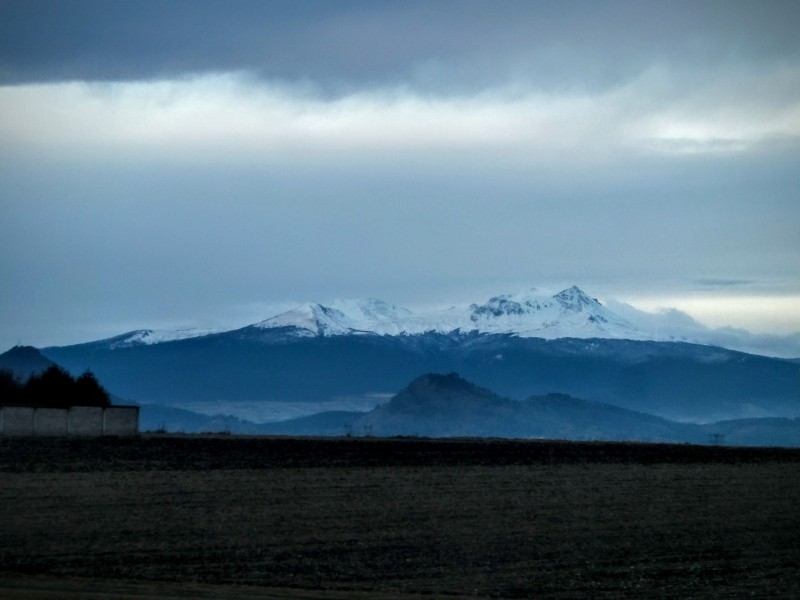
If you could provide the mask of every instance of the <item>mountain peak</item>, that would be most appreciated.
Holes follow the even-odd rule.
[[[553,297],[565,308],[580,311],[587,307],[601,307],[600,303],[595,299],[590,297],[578,287],[573,285],[573,286],[558,293]]]
[[[476,323],[480,320],[503,317],[520,317],[531,313],[535,313],[547,308],[549,304],[548,300],[535,294],[535,288],[531,290],[515,294],[508,294],[492,297],[484,305],[471,305],[472,313],[471,320]]]
[[[351,329],[348,325],[344,313],[334,308],[330,308],[314,302],[308,302],[276,316],[256,324],[256,327],[265,329],[289,327],[293,327],[299,330],[309,332],[302,335],[315,335],[326,336],[350,333]]]
[[[47,358],[36,348],[28,346],[17,345],[0,355],[0,369],[6,369],[12,372],[14,376],[20,379],[25,379],[34,373],[41,372],[56,364]]]
[[[457,372],[452,372],[445,374],[429,373],[421,376],[411,382],[408,387],[409,389],[417,392],[430,390],[440,392],[446,390],[457,391],[474,390],[478,388],[471,383],[464,379]]]
[[[403,412],[410,409],[423,411],[432,414],[443,411],[447,412],[447,406],[456,406],[463,408],[468,405],[488,403],[511,402],[498,396],[489,390],[480,387],[468,381],[455,372],[445,374],[429,373],[415,379],[391,399],[386,408],[391,412]]]
[[[32,346],[16,345],[0,355],[0,357],[7,358],[30,360],[42,359],[46,360],[38,349]]]

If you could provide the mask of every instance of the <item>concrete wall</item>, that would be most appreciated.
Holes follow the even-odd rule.
[[[64,409],[52,408],[34,408],[35,429],[34,430],[36,435],[55,436],[60,436],[67,435],[68,431],[68,419],[69,411]]]
[[[0,435],[13,436],[29,436],[33,435],[52,436],[64,436],[134,435],[138,433],[139,406],[90,407],[76,406],[69,408],[43,408],[7,406],[0,406]]]
[[[33,435],[34,431],[34,408],[26,407],[3,407],[0,422],[2,429],[4,435],[15,436],[20,436]]]
[[[68,435],[83,436],[99,436],[103,434],[103,407],[75,406],[69,409],[68,414]]]
[[[139,407],[117,406],[119,407],[109,407],[104,410],[104,435],[130,435],[138,433]]]

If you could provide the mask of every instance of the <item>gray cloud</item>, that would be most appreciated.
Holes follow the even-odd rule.
[[[783,61],[800,55],[795,25],[800,19],[800,7],[794,2],[575,2],[566,7],[560,3],[517,1],[492,2],[460,0],[393,2],[372,1],[334,2],[301,0],[270,2],[248,0],[209,2],[142,0],[74,0],[54,3],[46,0],[30,0],[0,4],[0,80],[7,82],[150,79],[193,73],[245,70],[266,78],[311,81],[325,89],[404,83],[432,89],[472,89],[516,80],[543,89],[566,86],[600,88],[619,84],[653,63],[674,63],[700,70],[748,61]]]
[[[796,200],[798,169],[780,172],[773,164],[769,181],[746,186],[748,175],[734,158],[697,164],[678,159],[668,168],[639,161],[633,169],[606,173],[596,170],[573,173],[482,168],[464,171],[460,163],[435,169],[400,165],[257,166],[158,165],[148,162],[78,161],[46,166],[47,177],[37,177],[43,165],[9,164],[0,174],[0,194],[5,200],[0,235],[3,315],[21,327],[17,337],[42,326],[42,318],[59,324],[99,320],[136,322],[152,327],[155,321],[206,319],[237,303],[272,300],[375,296],[406,304],[445,299],[450,293],[466,295],[471,286],[500,293],[554,281],[613,291],[616,284],[648,290],[676,281],[689,290],[696,279],[774,279],[798,282],[800,222]],[[763,202],[752,204],[754,191]],[[751,164],[752,173],[767,173]]]
[[[739,279],[709,278],[703,278],[695,281],[700,287],[713,289],[716,288],[724,288],[748,286],[755,283],[753,280]]]

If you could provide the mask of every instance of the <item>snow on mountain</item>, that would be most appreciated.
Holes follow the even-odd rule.
[[[298,334],[304,336],[326,336],[347,334],[352,332],[353,328],[344,313],[339,310],[321,305],[317,303],[306,303],[296,308],[256,324],[255,327],[267,329],[272,328],[294,327],[298,329]]]
[[[425,318],[415,314],[407,309],[390,304],[378,299],[352,300],[339,299],[326,306],[315,303],[309,303],[253,325],[262,329],[293,327],[297,329],[297,336],[322,336],[358,334],[399,335],[405,333],[415,333],[433,329],[422,324]]]
[[[573,286],[551,297],[537,295],[532,291],[514,295],[505,295],[492,298],[482,306],[472,305],[470,319],[474,325],[471,329],[486,333],[508,333],[526,337],[540,337],[551,339],[562,337],[593,337],[635,339],[647,339],[647,335],[627,321],[601,305],[597,300],[590,297],[577,287]]]
[[[118,336],[101,340],[95,343],[106,345],[111,348],[122,348],[140,345],[149,345],[192,338],[208,335],[216,332],[216,330],[193,328],[173,330],[159,330],[145,329],[132,331]]]
[[[354,300],[340,300],[332,302],[333,308],[339,310],[348,319],[352,332],[369,332],[384,335],[397,335],[405,332],[405,324],[415,316],[410,310],[390,304],[378,299]]]
[[[422,314],[375,299],[361,300],[337,300],[328,307],[317,304],[307,304],[256,324],[260,328],[295,327],[298,335],[307,336],[368,333],[384,335],[418,334],[432,331],[446,334],[455,331],[468,332],[513,334],[523,337],[542,337],[550,339],[561,337],[605,337],[629,339],[649,339],[647,335],[624,319],[604,307],[577,287],[572,287],[553,296],[536,295],[534,291],[494,297],[481,305],[474,304],[463,308],[455,308]]]

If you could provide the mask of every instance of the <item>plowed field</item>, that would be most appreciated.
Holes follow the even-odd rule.
[[[277,597],[316,598],[428,596],[529,598],[604,598],[657,597],[677,598],[800,597],[800,451],[632,444],[589,444],[548,442],[387,440],[369,439],[311,440],[156,436],[148,438],[79,440],[0,439],[0,596],[25,598],[90,597]]]

